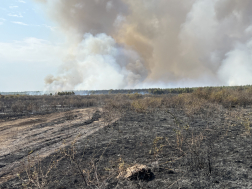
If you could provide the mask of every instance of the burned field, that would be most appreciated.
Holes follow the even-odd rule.
[[[1,115],[0,132],[0,188],[118,188],[204,188],[252,188],[252,141],[250,128],[252,119],[251,110],[251,102],[252,90],[248,88],[242,90],[213,88],[209,89],[199,88],[191,93],[179,94],[147,95],[133,94],[125,95],[121,94],[80,96],[63,96],[39,97],[33,102],[37,102],[39,108],[13,112],[11,104],[8,109],[3,97],[0,102],[5,105]],[[13,105],[18,102],[22,105],[25,97],[19,97],[12,101]],[[81,106],[77,104],[83,102]]]

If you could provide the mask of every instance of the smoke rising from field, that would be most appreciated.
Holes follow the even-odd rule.
[[[57,22],[68,38],[68,54],[58,76],[50,75],[45,79],[48,89],[102,89],[117,88],[154,87],[168,87],[211,85],[243,85],[252,83],[252,1],[248,0],[191,0],[185,1],[169,0],[53,0],[35,0],[44,3],[50,17]]]

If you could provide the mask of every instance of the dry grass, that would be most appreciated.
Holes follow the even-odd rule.
[[[30,96],[24,95],[26,96],[18,95],[9,95],[3,96],[0,99],[0,112],[11,115],[20,114],[28,114],[45,113],[59,111],[63,111],[71,109],[88,107],[92,106],[96,106],[98,104],[98,100],[97,96]]]
[[[222,104],[225,107],[229,108],[233,106],[244,106],[251,105],[252,103],[252,86],[245,88],[238,87],[236,88],[199,88],[193,92],[193,96],[194,95],[199,98],[208,100],[208,101]]]

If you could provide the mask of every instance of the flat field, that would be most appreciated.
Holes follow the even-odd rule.
[[[0,188],[52,188],[56,189],[91,188],[117,189],[130,188],[179,188],[183,189],[208,188],[252,188],[252,140],[250,131],[252,118],[251,89],[238,90],[234,89],[210,89],[200,88],[191,93],[179,94],[147,95],[133,94],[125,95],[121,94],[78,96],[49,96],[31,97],[25,96],[13,97],[1,96],[2,111],[0,117]],[[134,171],[130,168],[137,166],[145,167]]]

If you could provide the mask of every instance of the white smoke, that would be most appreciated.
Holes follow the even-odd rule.
[[[83,40],[71,54],[69,53],[68,57],[65,62],[61,67],[59,76],[55,77],[51,75],[47,76],[45,80],[47,86],[47,90],[72,90],[73,88],[77,90],[86,89],[94,90],[95,89],[106,89],[113,88],[111,89],[133,87],[137,83],[141,83],[145,74],[147,77],[147,72],[141,62],[139,57],[135,52],[119,46],[112,37],[108,36],[105,34],[97,34],[95,37],[91,34],[85,34]]]
[[[237,44],[234,49],[234,50],[227,53],[226,57],[223,61],[223,62],[218,71],[219,78],[227,85],[247,85],[252,84],[252,40],[244,44]]]

